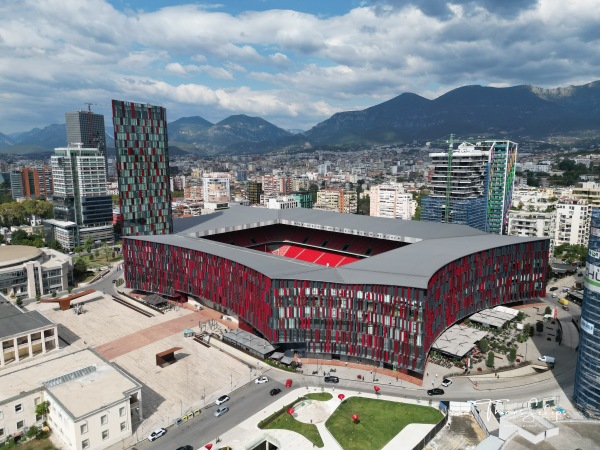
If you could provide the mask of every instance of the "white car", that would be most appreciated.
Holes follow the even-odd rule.
[[[220,397],[215,401],[215,403],[217,406],[222,404],[230,400],[230,397],[226,395],[224,395]]]
[[[256,384],[260,384],[267,383],[269,381],[267,377],[265,376],[263,376],[256,379],[255,378],[255,382]]]
[[[151,433],[148,437],[147,439],[150,441],[153,441],[166,434],[167,430],[164,428],[159,428]]]
[[[451,385],[452,384],[452,380],[447,378],[444,378],[442,381],[441,385],[444,387],[447,387]]]

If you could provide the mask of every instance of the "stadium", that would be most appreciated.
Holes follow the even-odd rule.
[[[302,357],[359,361],[416,375],[423,374],[429,350],[437,337],[450,326],[473,313],[499,305],[512,304],[545,295],[548,264],[549,240],[544,238],[526,238],[488,234],[467,226],[369,217],[299,208],[280,210],[236,206],[213,214],[175,220],[173,235],[125,237],[123,241],[126,287],[185,301],[191,298],[239,318],[240,327],[260,335],[282,350],[293,349]]]

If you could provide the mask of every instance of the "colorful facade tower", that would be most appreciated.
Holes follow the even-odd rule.
[[[166,109],[158,106],[114,100],[112,104],[115,143],[117,158],[117,176],[119,189],[121,212],[123,216],[122,232],[123,236],[169,234],[173,231],[169,170],[167,126]]]
[[[600,351],[600,209],[594,209],[592,213],[585,281],[583,302],[581,311],[578,358],[576,367],[574,391],[573,398],[575,406],[587,416],[596,419],[600,419],[600,391],[598,387],[598,380],[600,373],[599,355]]]

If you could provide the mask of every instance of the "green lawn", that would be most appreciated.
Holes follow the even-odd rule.
[[[301,434],[318,447],[323,448],[324,444],[318,431],[316,425],[300,422],[295,419],[286,412],[285,412],[264,428],[265,429],[286,429]]]
[[[344,450],[380,450],[407,425],[413,423],[419,423],[436,424],[444,417],[438,410],[431,407],[387,401],[357,397],[351,397],[343,402],[326,422],[326,426]],[[351,418],[356,413],[359,417],[358,423],[354,424]]]
[[[303,397],[305,397],[308,399],[322,401],[327,401],[333,398],[332,394],[326,392],[323,392],[319,393],[311,393],[307,394]]]

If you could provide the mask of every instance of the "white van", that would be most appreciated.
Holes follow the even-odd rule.
[[[538,359],[539,361],[544,362],[548,364],[555,364],[555,359],[554,357],[543,355],[545,356],[540,356]]]

